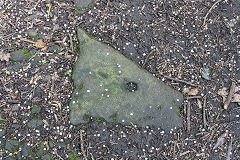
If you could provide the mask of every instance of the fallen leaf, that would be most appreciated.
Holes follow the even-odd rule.
[[[38,48],[44,48],[46,46],[46,42],[45,44],[42,40],[37,40],[39,41],[35,42],[34,46]]]
[[[240,103],[240,94],[234,94],[232,101],[233,102],[235,102]]]
[[[213,72],[213,70],[208,68],[207,66],[204,66],[202,70],[201,75],[204,79],[209,80],[211,80]]]
[[[226,100],[226,98],[228,94],[227,89],[228,88],[224,87],[223,88],[219,90],[217,94],[221,96],[222,96],[223,100],[223,104]]]
[[[194,88],[192,89],[188,92],[189,97],[190,96],[196,96],[198,93],[198,88]]]
[[[201,109],[202,108],[202,104],[200,100],[198,99],[197,98],[197,103],[199,108]]]
[[[238,92],[239,88],[237,85],[234,90],[234,93]]]
[[[183,91],[184,94],[190,93],[188,92],[190,91],[189,88],[184,88]]]
[[[0,52],[0,61],[4,61],[9,62],[10,57],[10,53],[4,54],[6,53]]]

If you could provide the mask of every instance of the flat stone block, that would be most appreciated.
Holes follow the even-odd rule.
[[[84,116],[100,117],[105,119],[106,121],[127,124],[133,123],[139,126],[153,125],[166,130],[182,127],[182,120],[179,116],[179,107],[183,100],[183,95],[179,92],[168,86],[130,60],[125,57],[117,51],[105,44],[88,35],[84,30],[78,28],[78,34],[80,53],[77,61],[74,66],[73,74],[74,90],[70,104],[70,120],[72,124],[78,124],[86,122]]]

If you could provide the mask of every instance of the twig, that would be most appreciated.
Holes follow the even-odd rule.
[[[190,96],[186,98],[188,99],[186,100],[193,99],[201,99],[203,97],[199,96]]]
[[[47,12],[47,16],[49,17],[50,15],[51,7],[52,5],[50,3],[50,5]]]
[[[198,87],[198,85],[194,84],[191,83],[183,80],[181,80],[167,76],[164,75],[165,78],[175,81],[183,83],[196,87]]]
[[[203,121],[204,127],[205,129],[207,125],[206,120],[206,110],[205,112],[206,105],[207,95],[205,95],[202,109],[203,115]]]
[[[228,107],[230,103],[234,93],[236,86],[234,82],[232,82],[232,85],[231,85],[229,93],[227,99],[224,104],[224,109],[226,110]]]
[[[13,2],[11,1],[4,10],[3,12],[2,10],[2,14],[11,6]]]
[[[24,38],[20,38],[20,40],[25,41],[30,43],[35,44],[35,42]]]
[[[54,149],[54,152],[60,160],[64,160],[63,159],[57,152],[57,149]]]
[[[41,0],[38,0],[38,1],[34,7],[30,10],[28,11],[31,12],[36,9],[37,5],[39,4]]]
[[[203,25],[202,25],[205,29],[207,18],[208,16],[217,4],[223,0],[219,0],[215,2],[212,6],[207,13],[204,18]]]
[[[232,152],[232,139],[229,143],[227,154],[227,156],[226,160],[231,160]]]
[[[85,155],[84,148],[83,135],[82,136],[83,130],[80,130],[80,138],[81,150],[83,154],[83,156],[84,158],[82,159],[87,160],[86,153]]]
[[[69,34],[70,43],[70,47],[73,52],[73,43],[71,34]]]
[[[150,55],[151,56],[153,52],[153,49],[147,56],[144,63],[142,67],[144,68],[149,59]]]
[[[12,104],[16,104],[21,103],[17,100],[8,100],[5,102]]]
[[[191,127],[190,122],[190,118],[191,112],[190,114],[191,106],[189,101],[187,104],[187,130],[189,134],[190,132]]]

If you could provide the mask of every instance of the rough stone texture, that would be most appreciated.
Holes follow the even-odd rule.
[[[179,92],[166,85],[151,74],[145,70],[141,69],[138,65],[134,63],[112,48],[88,36],[83,29],[78,29],[78,37],[80,44],[80,54],[74,68],[73,74],[74,90],[70,104],[70,121],[74,124],[84,123],[84,115],[96,117],[101,117],[108,121],[121,122],[119,123],[128,124],[131,122],[140,126],[153,125],[168,130],[172,128],[177,128],[182,126],[182,120],[178,115],[179,107],[183,100],[183,95]]]
[[[74,0],[74,3],[77,8],[84,8],[89,7],[90,4],[94,3],[94,0]]]
[[[18,50],[20,51],[15,51],[10,53],[11,57],[11,60],[16,61],[23,61],[25,59],[24,54],[24,50]]]
[[[5,149],[11,152],[16,151],[17,151],[17,146],[18,148],[19,142],[17,140],[13,140],[9,139],[11,140],[7,140],[5,147]]]
[[[27,124],[28,127],[32,128],[36,128],[42,125],[43,124],[42,120],[37,119],[34,119],[30,120]]]
[[[25,60],[31,59],[29,58],[33,56],[32,55],[36,54],[35,53],[30,51],[26,49],[20,49],[22,50],[15,51],[10,53],[11,57],[10,59],[13,61],[18,62],[23,62]],[[16,66],[16,70],[17,69],[22,66]]]

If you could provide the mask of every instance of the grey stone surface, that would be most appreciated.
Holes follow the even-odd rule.
[[[85,8],[90,6],[88,5],[92,5],[90,4],[94,3],[94,0],[74,0],[74,3],[77,8]]]
[[[51,156],[48,154],[45,155],[40,158],[43,160],[51,160]]]
[[[78,31],[78,37],[80,44],[80,54],[76,63],[75,64],[73,74],[74,87],[75,87],[70,104],[70,120],[72,124],[79,124],[85,122],[83,117],[90,116],[97,117],[101,117],[110,122],[119,122],[124,124],[128,124],[131,122],[140,126],[152,125],[160,127],[167,130],[180,127],[182,126],[182,120],[178,114],[180,106],[183,100],[183,95],[179,92],[166,85],[151,74],[145,70],[141,69],[138,65],[134,63],[112,48],[91,38],[86,34],[84,30],[80,29]]]
[[[11,60],[16,61],[23,61],[24,59],[24,50],[18,50],[20,51],[15,51],[10,53],[11,57]]]
[[[11,152],[16,151],[17,147],[18,147],[19,143],[17,140],[13,140],[11,139],[6,141],[5,149]]]
[[[27,145],[27,143],[23,143],[25,144],[22,146],[22,154],[24,157],[28,156],[31,150],[30,146]]]
[[[43,124],[42,120],[38,119],[34,119],[30,120],[27,124],[28,127],[32,128],[36,128],[42,125]]]
[[[27,60],[34,54],[36,53],[30,51],[26,49],[20,49],[22,50],[15,51],[10,53],[10,57],[11,55],[10,59],[13,61],[17,62],[21,62],[25,60]]]

